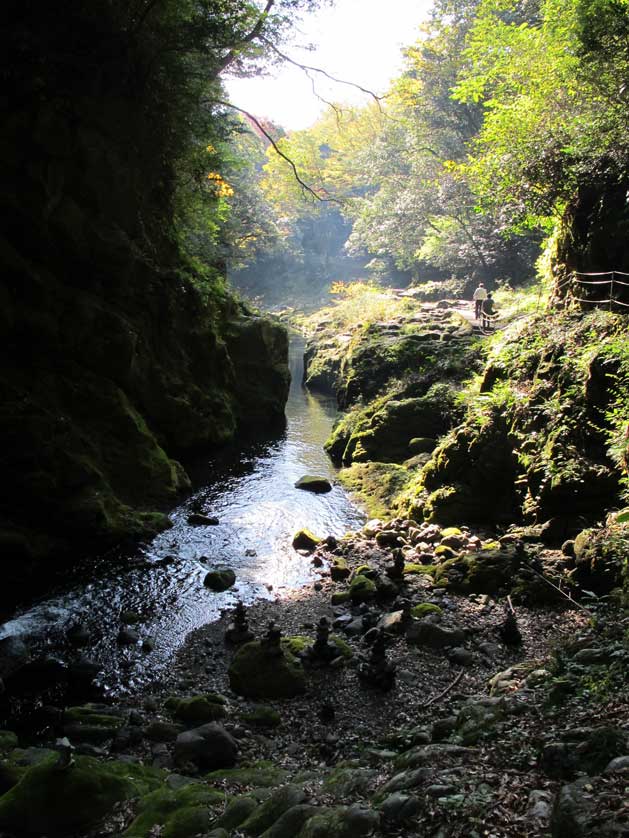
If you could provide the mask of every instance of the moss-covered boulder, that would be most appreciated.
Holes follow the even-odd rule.
[[[428,453],[432,453],[437,445],[437,440],[430,437],[416,437],[409,440],[408,447],[408,451],[411,456],[415,456],[419,454]]]
[[[515,480],[517,472],[517,460],[504,418],[499,412],[493,412],[488,422],[481,426],[470,423],[459,427],[434,453],[432,458],[423,471],[423,486],[429,494],[423,506],[423,515],[426,520],[444,525],[457,524],[463,522],[492,522],[512,516],[517,503],[515,488]],[[415,510],[408,509],[411,518]]]
[[[351,573],[350,567],[345,559],[341,557],[334,557],[330,569],[330,576],[333,582],[339,582],[343,581],[349,577]]]
[[[63,728],[64,732],[72,741],[98,744],[114,737],[117,731],[125,725],[125,716],[121,711],[108,705],[90,703],[80,706],[67,708],[64,713],[64,723]]]
[[[123,834],[127,838],[149,838],[158,834],[166,838],[184,838],[209,832],[210,824],[225,804],[225,794],[202,783],[192,783],[175,790],[161,788],[144,797],[140,803],[138,813],[131,825]]]
[[[508,546],[500,549],[479,551],[475,553],[463,554],[457,557],[448,559],[438,566],[434,575],[435,582],[460,593],[479,593],[494,594],[504,590],[510,590],[516,581],[517,572],[521,566],[523,557],[520,549],[516,546]]]
[[[223,726],[215,722],[210,722],[179,734],[175,742],[174,755],[176,764],[184,767],[190,765],[207,770],[225,768],[230,768],[236,764],[238,751],[238,743]]]
[[[269,828],[262,833],[262,838],[294,838],[299,835],[302,828],[307,821],[320,811],[319,807],[307,803],[303,803],[291,807],[284,812]]]
[[[235,692],[248,698],[261,699],[275,699],[290,698],[305,692],[305,673],[299,660],[284,646],[278,649],[271,647],[264,641],[253,641],[242,646],[235,654],[228,671],[230,686]]]
[[[629,525],[611,523],[605,528],[583,530],[574,540],[574,555],[575,563],[574,578],[580,585],[599,594],[604,594],[621,585],[624,580],[629,582]]]
[[[223,700],[221,701],[213,694],[207,694],[178,699],[170,699],[167,703],[168,708],[176,718],[187,724],[194,725],[199,725],[218,720],[225,717],[227,713]]]
[[[73,765],[64,770],[57,769],[58,756],[56,755],[27,770],[18,784],[0,798],[0,829],[12,834],[39,836],[47,835],[65,838],[69,835],[85,832],[98,824],[104,817],[113,812],[115,806],[125,800],[146,794],[160,785],[159,772],[131,763],[102,763],[88,757],[77,757]]]
[[[247,796],[240,796],[233,800],[227,807],[225,811],[217,820],[212,823],[212,829],[223,829],[230,831],[237,829],[243,823],[247,820],[258,807],[259,803],[253,797]]]
[[[293,548],[297,550],[301,549],[310,551],[314,550],[321,541],[319,537],[315,535],[307,528],[303,528],[298,531],[293,538],[292,543]]]
[[[464,593],[494,594],[504,589],[510,590],[516,579],[516,574],[522,563],[522,552],[516,547],[504,547],[499,550],[481,550],[476,553],[467,553],[446,561],[439,565],[434,575],[435,583],[446,585],[452,590]]]
[[[211,783],[216,783],[222,790],[226,787],[238,789],[247,786],[255,788],[269,788],[278,786],[287,781],[287,772],[268,761],[263,760],[233,768],[217,770],[206,775],[206,780]]]
[[[343,806],[323,811],[308,820],[298,835],[298,838],[364,838],[375,833],[380,823],[380,817],[378,812],[358,804],[347,807]]]
[[[240,831],[246,835],[253,836],[260,836],[279,819],[282,814],[291,808],[302,803],[306,800],[306,795],[303,789],[293,785],[285,785],[274,791],[268,800],[254,810],[250,816],[239,827]]]
[[[236,579],[236,573],[230,568],[221,568],[208,572],[204,578],[204,586],[215,592],[222,592],[227,590],[235,585]]]
[[[304,475],[295,482],[294,487],[317,494],[326,493],[332,491],[332,486],[329,480],[325,477],[309,475]]]
[[[375,582],[364,575],[359,574],[352,580],[349,591],[352,602],[359,603],[368,601],[375,598],[377,594],[377,586]]]
[[[356,424],[344,450],[342,460],[347,465],[356,462],[374,461],[385,462],[402,462],[409,457],[409,441],[419,436],[435,438],[442,435],[451,427],[453,412],[453,393],[446,388],[438,387],[436,393],[430,392],[424,396],[413,398],[386,400],[372,412],[367,408],[363,419]]]
[[[380,775],[378,770],[362,767],[354,763],[339,763],[325,779],[323,785],[324,791],[338,801],[342,801],[366,797],[376,780]]]
[[[339,381],[342,363],[347,347],[346,337],[328,334],[323,339],[319,336],[307,343],[304,354],[304,382],[308,388],[330,395],[335,396]]]

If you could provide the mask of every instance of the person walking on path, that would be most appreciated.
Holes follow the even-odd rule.
[[[483,283],[481,281],[473,294],[473,300],[475,304],[475,319],[479,319],[481,315],[482,308],[483,302],[487,299],[488,293]]]
[[[491,292],[488,292],[486,298],[481,303],[481,307],[482,321],[481,325],[483,329],[491,329],[491,321],[495,318],[496,311],[493,298]]]

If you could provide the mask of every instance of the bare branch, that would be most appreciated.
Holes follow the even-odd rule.
[[[343,201],[332,196],[323,197],[319,194],[301,178],[295,164],[278,146],[276,142],[256,117],[249,112],[231,103],[220,100],[214,100],[214,103],[230,108],[243,114],[252,121],[273,147],[274,151],[291,166],[295,178],[303,190],[309,194],[316,200],[320,202],[333,202],[342,205]]]
[[[334,103],[327,100],[317,92],[315,81],[308,70],[304,68],[302,68],[310,82],[313,95],[320,101],[334,111],[337,126],[340,130],[341,119],[343,111],[339,106]]]
[[[336,83],[353,87],[373,98],[381,109],[380,103],[385,97],[379,96],[372,91],[356,83],[335,77],[323,69],[302,63],[290,57],[278,49],[275,44],[262,36],[261,40],[284,61],[301,69],[308,75],[309,72],[315,72]]]

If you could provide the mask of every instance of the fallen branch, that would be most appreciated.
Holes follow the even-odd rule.
[[[454,681],[440,693],[436,696],[435,696],[423,705],[424,708],[427,707],[443,698],[446,695],[457,685],[462,678],[465,670],[461,669]]]

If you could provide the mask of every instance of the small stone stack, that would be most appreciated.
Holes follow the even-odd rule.
[[[371,649],[369,659],[363,662],[358,669],[358,673],[360,680],[368,686],[386,691],[390,690],[393,686],[395,681],[396,668],[393,663],[387,660],[386,653],[386,638],[383,630],[379,629]]]
[[[230,623],[225,633],[225,641],[234,645],[240,645],[254,640],[254,634],[250,631],[246,615],[246,610],[242,602],[239,599],[235,608],[233,622]]]

